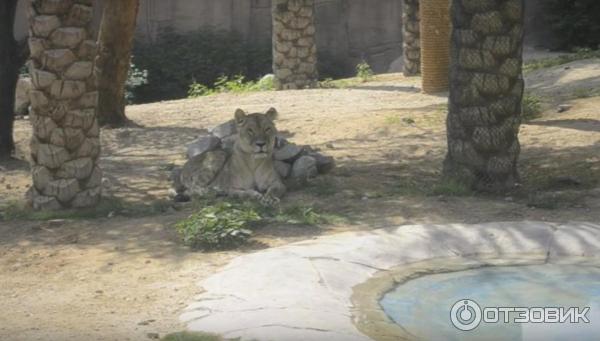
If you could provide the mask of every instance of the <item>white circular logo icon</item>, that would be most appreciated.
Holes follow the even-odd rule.
[[[475,302],[466,298],[455,303],[452,307],[450,314],[450,318],[453,325],[458,329],[464,331],[469,331],[473,330],[478,327],[482,319],[482,311],[479,305]]]

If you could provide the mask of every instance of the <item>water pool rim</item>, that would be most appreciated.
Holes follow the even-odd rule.
[[[487,267],[498,267],[544,265],[548,264],[561,265],[572,265],[600,267],[600,259],[585,257],[564,257],[551,259],[539,254],[524,254],[507,256],[489,255],[477,255],[466,257],[436,258],[403,265],[384,271],[379,272],[365,282],[354,287],[351,298],[353,319],[354,324],[360,332],[377,341],[414,340],[419,338],[406,330],[392,320],[386,313],[380,303],[384,296],[406,282],[419,278],[431,275],[454,272],[458,272]]]

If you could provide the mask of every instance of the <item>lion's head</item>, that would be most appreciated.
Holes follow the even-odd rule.
[[[236,110],[235,115],[235,121],[237,126],[238,136],[237,147],[245,153],[253,155],[256,158],[262,158],[271,157],[273,153],[277,131],[274,122],[277,117],[278,113],[276,109],[272,108],[265,113],[256,113],[248,114],[240,109]]]

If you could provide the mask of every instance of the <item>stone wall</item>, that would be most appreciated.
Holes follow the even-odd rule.
[[[280,90],[291,89],[300,89],[314,87],[318,81],[317,64],[317,50],[315,38],[314,11],[314,0],[274,0],[272,9],[273,17],[273,69],[275,76],[275,87]]]
[[[58,209],[68,207],[85,207],[94,205],[100,200],[102,173],[97,164],[100,151],[99,130],[96,118],[97,93],[94,72],[94,59],[96,55],[96,47],[95,36],[90,28],[93,13],[90,0],[33,0],[30,5],[29,20],[32,34],[29,39],[31,54],[29,67],[33,88],[30,92],[33,133],[31,144],[31,156],[33,185],[30,190],[30,198],[35,209]]]
[[[394,61],[398,64],[393,70],[402,72],[402,0],[315,0],[315,22],[317,33],[317,45],[320,53],[325,53],[349,71],[363,59],[367,60],[376,72],[387,72]],[[248,41],[270,42],[271,38],[271,0],[141,0],[136,38],[145,41],[153,41],[162,28],[171,27],[180,32],[190,31],[208,25],[223,29],[240,31]],[[550,46],[552,40],[540,16],[541,6],[544,0],[526,0],[526,43],[536,46]],[[28,1],[22,0],[19,4],[16,26],[18,38],[24,38],[28,33],[25,8]],[[101,6],[97,6],[94,21],[98,25],[100,18]],[[97,5],[101,5],[103,0],[93,0]]]

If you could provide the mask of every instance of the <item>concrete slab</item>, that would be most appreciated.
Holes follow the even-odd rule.
[[[195,299],[180,317],[190,330],[218,333],[226,337],[238,337],[242,340],[368,340],[369,338],[358,331],[352,320],[353,305],[350,299],[354,288],[377,274],[404,265],[435,259],[465,258],[480,256],[503,258],[514,262],[520,259],[545,261],[567,257],[600,257],[600,225],[589,223],[556,224],[526,221],[469,225],[460,224],[403,226],[366,232],[345,233],[292,244],[236,258],[222,271],[199,283],[206,291]]]

